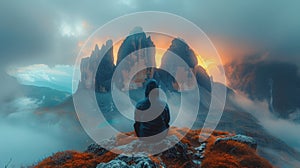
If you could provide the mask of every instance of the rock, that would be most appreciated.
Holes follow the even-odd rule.
[[[225,165],[225,167],[233,167],[228,163],[233,163],[238,167],[249,167],[250,165],[254,165],[254,167],[272,167],[267,161],[257,155],[256,151],[250,149],[252,148],[256,148],[256,143],[253,138],[242,135],[230,136],[231,134],[224,132],[214,132],[208,140],[199,144],[198,138],[189,138],[192,137],[199,136],[197,131],[190,131],[188,138],[184,137],[180,142],[176,133],[185,133],[186,129],[181,129],[173,128],[169,135],[163,141],[155,143],[146,143],[133,138],[129,141],[126,141],[127,144],[121,143],[117,143],[129,137],[118,136],[110,138],[100,143],[103,146],[109,148],[107,150],[115,149],[122,154],[104,153],[108,152],[99,145],[95,144],[90,144],[85,152],[77,152],[73,151],[59,152],[54,155],[47,158],[36,166],[38,167],[83,167],[89,165],[88,167],[106,168],[131,168],[180,167],[189,167],[194,168],[203,166],[204,167],[211,167],[211,165]],[[165,145],[171,147],[165,151],[150,155],[146,152],[151,152],[151,149],[160,149],[161,145]],[[235,141],[247,144],[247,146],[232,142]],[[133,135],[133,131],[127,134],[129,135]],[[207,145],[208,143],[212,145]],[[204,151],[209,151],[205,153]]]
[[[79,84],[78,88],[89,89],[95,89],[95,91],[100,92],[105,92],[110,90],[110,83],[115,67],[114,63],[113,50],[113,44],[112,40],[108,40],[104,46],[103,44],[100,50],[97,44],[92,52],[90,57],[83,58],[81,61],[80,67],[81,75],[81,80]]]
[[[153,77],[156,81],[157,80],[161,87],[165,92],[169,90],[171,91],[175,91],[176,90],[173,85],[175,85],[173,84],[177,82],[176,81],[174,77],[168,72],[162,69],[161,69],[158,68],[154,70],[154,74]]]
[[[187,157],[188,149],[187,151],[188,147],[188,146],[180,141],[176,144],[176,145],[167,150],[162,153],[166,158],[170,158],[177,159],[182,158],[180,159],[185,159],[189,158]]]
[[[151,168],[155,167],[155,165],[148,157],[147,159],[139,161],[134,167],[141,168]]]
[[[232,141],[236,141],[242,143],[243,143],[256,150],[257,146],[257,144],[256,140],[251,137],[243,135],[237,134],[239,135],[236,135],[231,137],[219,138],[215,141],[215,145],[223,141],[227,141],[231,140]]]
[[[130,157],[122,155],[119,155],[118,157],[111,161],[107,163],[101,163],[96,167],[99,168],[109,168],[113,167],[120,168],[118,167],[127,168],[150,168],[157,167],[153,161],[148,157],[142,156],[144,157]]]
[[[95,83],[95,90],[98,92],[109,91],[111,87],[110,82],[114,72],[115,67],[114,63],[113,48],[113,44],[112,40],[108,40],[105,45],[102,45],[101,49],[98,54],[99,56],[97,57],[103,56],[103,58],[99,64],[99,65],[97,68]]]
[[[197,57],[196,56],[194,52],[183,39],[176,38],[172,40],[172,44],[171,45],[167,50],[171,52],[167,52],[163,55],[162,62],[161,66],[164,67],[171,65],[174,63],[172,56],[175,56],[172,54],[170,56],[170,53],[173,53],[180,57],[181,58],[187,63],[190,68],[194,68],[198,63]]]
[[[206,71],[202,66],[197,65],[197,66],[194,67],[194,74],[197,81],[198,85],[204,88],[210,92],[211,92],[211,80]]]
[[[290,115],[298,111],[296,110],[300,108],[300,103],[299,99],[300,91],[299,87],[300,85],[300,80],[299,69],[297,65],[290,62],[270,61],[262,60],[258,61],[255,59],[249,57],[248,60],[236,60],[224,66],[228,83],[228,85],[235,90],[239,90],[244,93],[252,100],[262,101],[267,100],[270,112],[279,117],[287,120]]]
[[[115,137],[111,137],[113,138],[106,139],[102,141],[101,140],[101,145],[93,143],[88,146],[85,152],[91,153],[95,154],[99,156],[104,154],[115,147],[116,143],[116,139]],[[105,148],[104,148],[101,146],[105,146]]]
[[[116,149],[121,151],[125,155],[131,155],[133,152],[135,155],[135,157],[143,157],[148,156],[149,153],[156,154],[157,154],[157,151],[161,151],[164,148],[169,148],[169,149],[163,152],[167,157],[168,155],[171,159],[173,157],[171,156],[178,157],[185,157],[187,156],[182,155],[187,153],[187,145],[182,143],[178,138],[176,135],[172,135],[168,136],[164,139],[162,141],[153,143],[142,141],[138,139],[133,140],[129,143],[122,145],[118,145],[116,142],[116,138],[112,138],[105,140],[101,142],[101,146],[100,145],[96,144],[92,144],[88,146],[86,152],[93,153],[99,155],[101,155],[108,151],[105,150],[107,150]],[[106,149],[100,147],[104,145]]]
[[[99,156],[104,154],[108,151],[106,149],[97,144],[90,144],[85,152],[91,153],[95,154]]]
[[[201,161],[197,160],[192,160],[195,165],[201,165]]]
[[[178,144],[182,144],[179,146],[184,146],[179,140],[177,136],[173,135],[170,136],[167,136],[166,138],[159,142],[151,143],[150,142],[148,143],[144,141],[142,141],[138,139],[134,140],[129,143],[124,145],[116,146],[115,148],[122,151],[124,154],[139,153],[142,155],[143,153],[156,154],[157,154],[157,151],[161,151],[164,147],[165,148],[173,147],[168,150],[173,149],[174,145],[177,146],[178,151],[180,151],[179,149],[183,147],[179,147]],[[185,149],[186,151],[186,148]]]
[[[194,88],[194,83],[192,82],[189,83],[188,81],[191,81],[193,73],[194,74],[198,85],[202,86],[204,88],[210,92],[211,90],[211,80],[204,68],[198,65],[198,60],[196,55],[192,49],[188,45],[188,44],[181,39],[175,38],[172,43],[167,52],[164,53],[162,60],[161,69],[165,69],[171,72],[175,72],[175,75],[179,78],[177,84],[174,77],[167,73],[162,70],[157,71],[154,77],[158,80],[160,79],[164,86],[166,84],[167,89],[178,90],[180,85],[184,91],[184,89],[190,89]],[[185,62],[183,63],[178,59],[174,59],[175,54]],[[184,82],[178,82],[180,81],[186,81]],[[176,74],[181,74],[177,76]]]
[[[134,89],[137,88],[142,87],[146,79],[152,78],[153,74],[153,68],[151,68],[156,66],[155,59],[155,46],[150,36],[148,38],[145,33],[140,27],[136,27],[131,31],[130,35],[125,38],[120,47],[118,51],[117,57],[117,61],[116,66],[120,66],[121,61],[126,58],[126,62],[123,62],[121,68],[123,73],[116,77],[117,81],[116,86],[120,89],[126,89],[124,84],[131,82],[130,84],[134,85]],[[145,69],[136,74],[136,72],[136,68],[140,66],[144,67],[146,66],[150,68]],[[128,81],[128,76],[126,75],[133,73],[137,75],[135,75],[131,81]]]
[[[97,165],[97,168],[129,168],[131,167],[127,165],[124,161],[115,159],[107,163],[101,163]]]
[[[151,160],[149,157],[145,156],[133,156],[131,157],[120,155],[116,158],[123,161],[129,165],[134,166],[132,167],[143,168],[150,168],[155,167],[155,165],[153,161],[151,161]]]
[[[67,152],[60,152],[58,156],[57,154],[57,157],[51,157],[54,163],[54,164],[58,165],[64,163],[69,160],[73,157],[72,154],[73,153]]]
[[[131,53],[133,52],[144,48],[155,47],[154,43],[153,42],[150,37],[151,36],[147,37],[145,32],[143,32],[142,28],[134,28],[129,36],[127,36],[121,45],[118,52],[117,65],[126,57]],[[150,58],[150,60],[147,60],[148,64],[154,65],[155,67],[155,61],[154,57],[155,53],[155,50],[149,50],[149,53],[145,55],[146,54],[142,54],[139,56],[146,56]],[[131,61],[133,61],[128,64],[130,64],[134,63],[134,59],[132,57]],[[143,59],[141,58],[136,58],[139,59]],[[144,58],[147,59],[149,58]]]
[[[206,147],[206,143],[202,143],[200,146],[195,148],[196,151],[203,151]]]

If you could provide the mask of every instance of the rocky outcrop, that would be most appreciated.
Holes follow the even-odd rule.
[[[183,84],[182,83],[178,81],[175,80],[176,74],[180,73],[179,70],[183,71],[182,74],[184,74],[188,72],[187,67],[180,62],[179,59],[174,58],[175,55],[179,57],[187,64],[190,69],[190,71],[198,64],[196,56],[192,49],[181,39],[177,38],[173,39],[172,43],[168,49],[164,54],[162,58],[161,65],[161,69],[165,69],[175,74],[175,76],[172,76],[164,70],[157,71],[155,72],[155,76],[160,83],[165,86],[169,90],[179,90],[179,85]],[[188,75],[181,75],[176,77],[181,77],[181,81],[185,81],[185,83],[188,79]]]
[[[104,46],[103,44],[100,50],[97,44],[92,52],[90,57],[82,58],[80,67],[81,73],[81,80],[79,84],[79,88],[94,89],[98,92],[105,92],[110,90],[110,81],[112,77],[115,67],[114,63],[113,50],[113,42],[109,39]]]
[[[299,97],[300,93],[300,80],[299,69],[296,64],[283,62],[262,60],[257,60],[251,56],[247,59],[240,61],[232,61],[231,63],[224,66],[226,73],[228,83],[231,88],[242,91],[252,99],[262,101],[266,100],[269,104],[270,111],[279,117],[296,121],[300,121],[300,117],[299,113],[300,105]],[[251,58],[252,60],[248,59]]]
[[[101,163],[96,167],[99,168],[129,168],[128,164],[125,164],[127,163],[121,160],[115,159],[117,160],[113,160],[107,163]]]
[[[237,134],[239,135],[231,136],[232,137],[219,138],[216,140],[215,145],[223,141],[234,141],[242,143],[247,145],[253,149],[256,150],[257,146],[257,142],[251,137],[243,135]]]
[[[117,65],[126,57],[132,53],[141,49],[151,47],[156,47],[150,37],[151,36],[147,37],[145,32],[143,32],[142,28],[138,27],[135,27],[130,33],[130,35],[125,38],[120,47],[118,52]],[[132,57],[128,63],[129,68],[134,65],[135,61],[141,61],[139,60],[144,59],[148,66],[149,65],[154,65],[155,67],[155,61],[154,57],[155,53],[155,50],[148,50],[146,55],[139,52],[129,57]]]
[[[126,58],[126,61],[122,65],[122,74],[118,77],[117,86],[121,89],[123,89],[125,84],[132,81],[133,86],[129,89],[134,89],[138,87],[142,87],[145,81],[153,76],[153,68],[148,68],[144,70],[138,74],[129,82],[127,75],[131,73],[135,73],[136,67],[140,66],[155,67],[156,63],[155,62],[155,46],[150,36],[147,37],[145,31],[144,33],[141,27],[135,27],[125,39],[122,43],[118,51],[117,57],[117,61],[116,66],[119,66],[122,61]]]
[[[179,90],[180,88],[184,90],[192,89],[194,86],[193,82],[188,82],[191,81],[191,78],[194,74],[198,85],[210,91],[211,91],[211,80],[207,73],[205,69],[198,64],[197,56],[194,52],[184,40],[177,38],[175,38],[165,54],[163,55],[161,67],[162,69],[166,69],[170,72],[175,72],[175,76],[180,81],[176,81],[174,77],[162,70],[158,70],[155,74],[156,79],[161,77],[160,82],[170,90]],[[175,57],[175,54],[182,59],[184,63]]]
[[[99,168],[110,168],[114,167],[119,168],[119,167],[126,168],[151,168],[159,166],[157,165],[148,157],[131,157],[120,155],[115,159],[110,161],[111,162],[105,163],[101,163],[96,167]]]
[[[174,77],[168,72],[162,69],[157,68],[157,69],[154,70],[154,73],[153,78],[157,81],[158,81],[161,87],[165,92],[168,91],[176,91],[175,86],[177,86],[178,85]]]
[[[168,49],[169,52],[166,52],[163,56],[161,67],[172,66],[172,67],[183,66],[181,65],[173,65],[173,63],[177,64],[179,63],[173,61],[175,60],[171,57],[175,56],[172,53],[176,54],[178,56],[186,62],[190,68],[194,68],[198,63],[197,58],[194,52],[183,39],[176,38],[172,40],[172,43]]]
[[[204,88],[210,92],[211,92],[211,84],[212,80],[207,73],[205,69],[201,66],[198,65],[194,67],[194,71],[195,77],[197,81],[198,85]]]
[[[100,63],[97,69],[95,83],[95,88],[96,92],[109,91],[111,86],[110,86],[112,75],[113,77],[114,69],[115,69],[113,51],[113,44],[111,40],[108,40],[105,46],[104,44],[99,52],[100,57],[102,54],[103,56],[103,58]]]
[[[118,135],[102,142],[106,148],[112,149],[116,149],[116,151],[122,151],[121,154],[115,154],[110,151],[105,149],[99,145],[95,144],[91,144],[84,153],[65,151],[67,152],[59,152],[45,159],[35,167],[79,167],[83,166],[88,167],[106,168],[113,167],[137,168],[170,167],[177,167],[177,166],[193,168],[200,167],[227,167],[272,167],[268,161],[258,156],[253,147],[252,139],[243,135],[237,135],[235,136],[229,133],[220,131],[214,131],[208,139],[202,139],[199,135],[202,130],[191,130],[184,128],[171,127],[167,138],[161,142],[157,142],[165,145],[177,142],[168,149],[155,155],[150,155],[142,151],[129,155],[129,153],[138,149],[146,149],[150,150],[161,145],[159,144],[154,144],[150,146],[139,141],[133,132]],[[205,134],[207,130],[203,130]]]
[[[150,36],[147,37],[146,33],[139,27],[135,27],[130,34],[123,41],[118,51],[116,65],[114,65],[113,47],[113,43],[110,39],[99,49],[98,45],[96,45],[90,56],[81,60],[81,80],[79,84],[79,88],[95,89],[96,92],[105,92],[110,91],[111,85],[111,79],[115,70],[117,67],[121,68],[121,72],[119,72],[115,78],[117,80],[113,82],[120,89],[126,90],[135,89],[143,87],[147,79],[154,78],[159,81],[162,86],[167,90],[176,91],[195,88],[195,83],[192,82],[191,77],[193,74],[196,76],[197,84],[210,91],[211,89],[210,82],[210,78],[204,69],[204,68],[198,65],[198,61],[195,52],[181,39],[177,38],[173,40],[168,50],[163,57],[161,67],[168,70],[168,72],[162,69],[154,68],[156,66],[155,59],[155,46]],[[174,61],[172,52],[177,55],[188,65],[188,70],[185,65],[182,65],[182,62]],[[137,72],[139,67],[150,67]],[[135,74],[134,78],[129,80],[129,74]],[[169,72],[174,72],[175,72],[173,77]],[[179,81],[174,80],[176,76]],[[125,88],[125,86],[129,86],[129,88]],[[122,62],[125,59],[126,57],[126,61]]]

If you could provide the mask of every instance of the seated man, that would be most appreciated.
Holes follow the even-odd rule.
[[[145,94],[145,98],[137,103],[135,113],[135,121],[134,128],[137,136],[141,139],[145,139],[146,137],[153,136],[151,141],[158,141],[162,139],[167,135],[169,126],[170,118],[169,108],[168,105],[159,98],[159,93],[158,89],[159,87],[157,81],[153,79],[151,79],[147,82],[146,87]]]

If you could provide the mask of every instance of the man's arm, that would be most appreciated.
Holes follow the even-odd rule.
[[[165,117],[164,115],[165,121],[168,125],[170,121],[170,114],[168,105],[166,103],[165,111],[165,115],[164,113]]]
[[[140,118],[138,112],[137,114],[138,110],[136,109],[134,113],[134,117],[135,121],[134,126],[135,132],[138,137],[140,136],[139,133],[140,129],[139,131],[140,123],[141,122],[138,122]]]

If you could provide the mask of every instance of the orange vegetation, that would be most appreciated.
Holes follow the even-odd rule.
[[[217,138],[222,137],[234,135],[227,132],[219,131],[214,131],[211,135],[206,141],[207,143],[201,167],[218,168],[243,168],[247,167],[260,168],[258,167],[267,168],[272,167],[270,163],[266,160],[257,155],[256,151],[245,144],[239,142],[233,141],[222,141],[215,145],[214,143]],[[45,159],[36,166],[37,168],[58,167],[84,167],[89,168],[96,167],[96,165],[103,162],[106,163],[114,159],[118,155],[111,152],[107,152],[99,156],[93,153],[70,151],[66,151],[64,152],[59,152]],[[201,130],[194,130],[190,130],[186,128],[181,128],[171,127],[169,133],[171,135],[175,135],[181,139],[182,137],[181,142],[188,145],[188,150],[195,152],[195,147],[198,147],[202,141],[200,135]],[[159,154],[161,155],[149,156],[149,157],[156,165],[160,165],[160,163],[164,163],[168,167],[174,168],[181,167],[195,167],[192,162],[192,158],[173,158],[171,159],[164,156],[164,154]],[[118,134],[116,137],[116,145],[122,145],[128,143],[133,140],[137,138],[134,132],[130,132],[128,133]],[[210,130],[202,130],[204,132]]]
[[[39,168],[50,168],[55,167],[74,168],[80,167],[85,168],[89,168],[96,167],[98,163],[104,162],[108,162],[118,156],[114,153],[108,152],[100,156],[98,156],[94,154],[85,152],[70,151],[66,151],[64,152],[59,152],[45,159],[37,165],[34,167]]]
[[[239,142],[233,141],[223,141],[215,145],[214,146],[212,141],[208,141],[211,145],[207,149],[205,153],[205,158],[202,163],[202,167],[206,168],[218,168],[222,167],[235,168],[271,168],[272,166],[267,160],[258,156],[255,150],[251,148],[247,145]]]
[[[95,167],[101,160],[93,155],[94,154],[86,153],[82,153],[74,151],[66,151],[64,152],[59,152],[50,157],[49,157],[45,159],[36,166],[38,168],[49,168],[57,166],[64,167]]]

